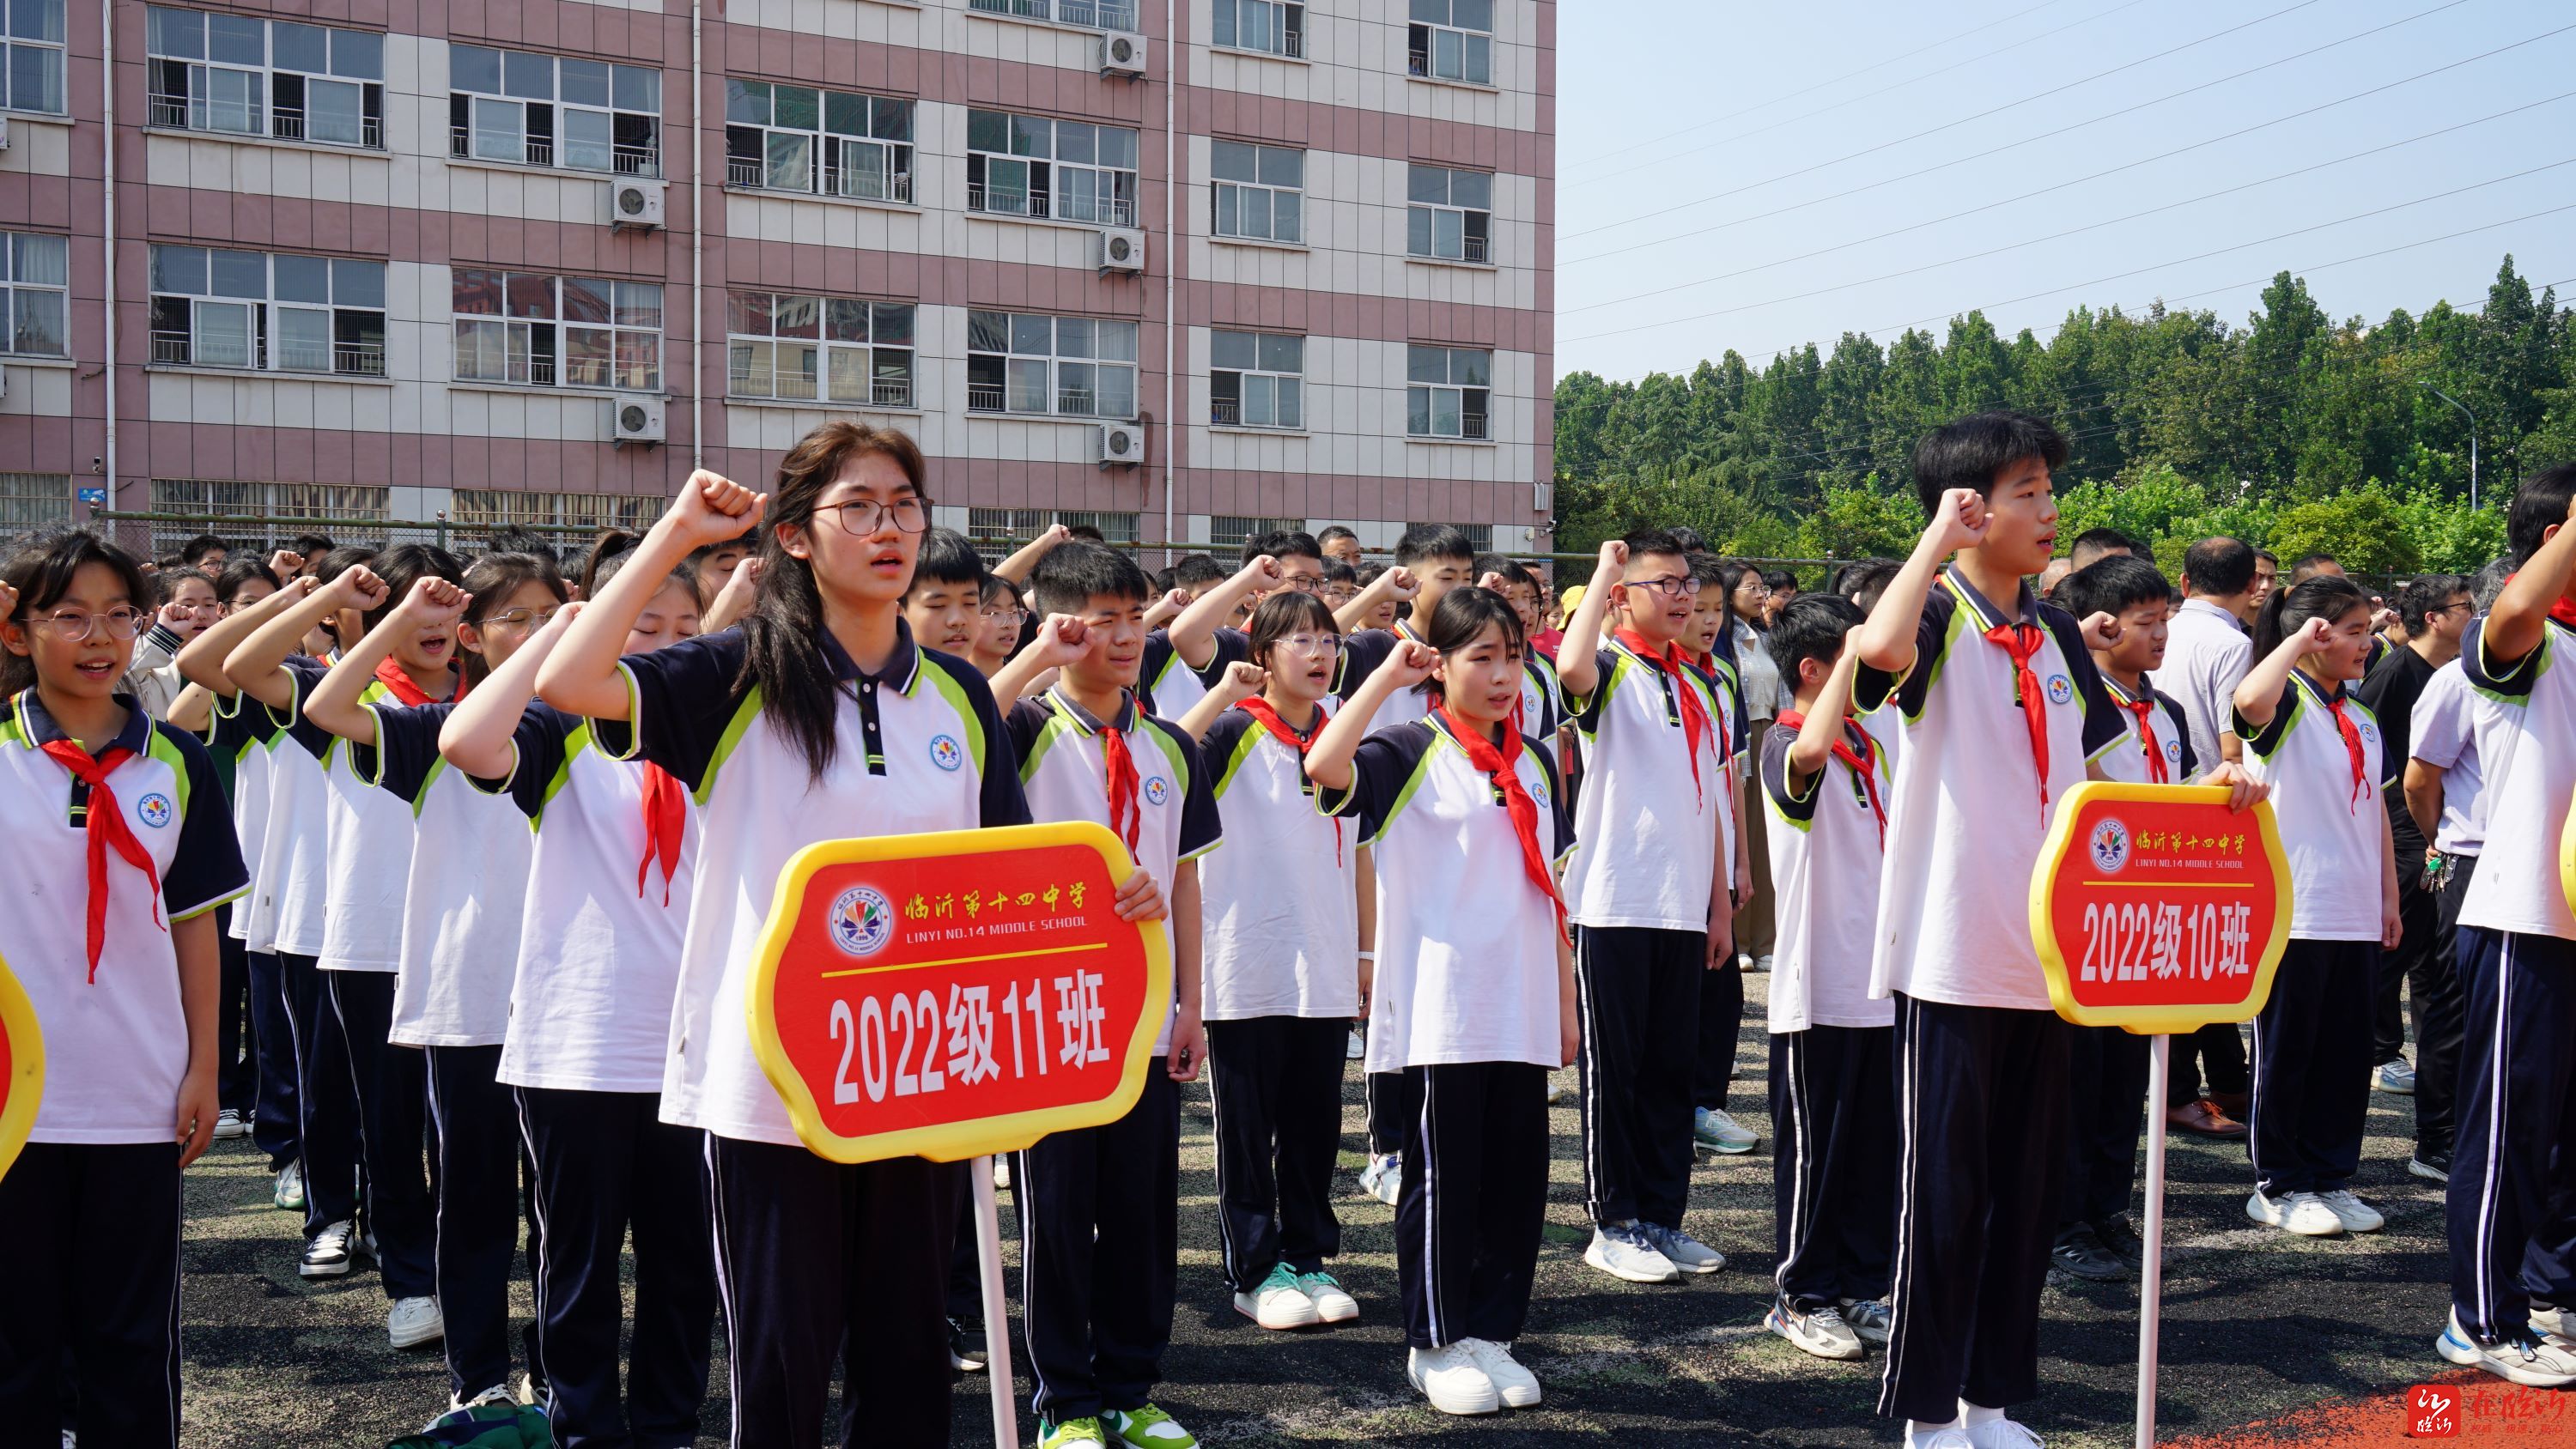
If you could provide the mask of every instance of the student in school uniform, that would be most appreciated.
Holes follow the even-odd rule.
[[[2233,732],[2243,741],[2248,771],[2269,785],[2293,887],[2289,941],[2255,1028],[2250,1150],[2257,1181],[2245,1211],[2253,1221],[2311,1237],[2378,1230],[2385,1220],[2349,1189],[2359,1163],[2369,1093],[2372,996],[2381,955],[2402,935],[2390,824],[2378,797],[2384,739],[2372,713],[2349,693],[2367,669],[2372,611],[2370,597],[2338,574],[2318,574],[2271,597],[2256,620],[2252,665],[2235,695]]]
[[[415,829],[409,806],[375,787],[362,771],[359,756],[304,707],[332,667],[295,651],[312,625],[351,610],[360,616],[357,631],[340,634],[344,653],[389,616],[419,578],[433,577],[453,583],[463,570],[442,548],[409,543],[341,574],[258,629],[225,659],[226,675],[292,726],[315,732],[326,779],[324,923],[316,962],[351,1065],[364,1169],[366,1224],[390,1306],[387,1332],[395,1348],[436,1341],[444,1332],[435,1289],[435,1207],[425,1165],[429,1133],[426,1059],[419,1050],[389,1042],[400,949],[400,928]],[[367,695],[421,705],[453,696],[458,681],[453,618],[396,637],[371,672]]]
[[[1152,586],[1131,558],[1103,545],[1075,542],[1042,560],[1033,579],[1036,602],[1047,619],[1035,644],[995,679],[1007,695],[1015,673],[1054,667],[1059,681],[1039,698],[1016,700],[1005,717],[1031,814],[1038,821],[1092,820],[1117,834],[1167,899],[1176,1002],[1153,1048],[1168,1070],[1148,1073],[1139,1102],[1116,1123],[1051,1135],[1020,1155],[1012,1177],[1022,1222],[1024,1319],[1043,1449],[1100,1449],[1113,1442],[1141,1449],[1189,1449],[1196,1441],[1150,1399],[1170,1333],[1175,1297],[1179,1083],[1197,1079],[1207,1055],[1201,991],[1201,895],[1196,860],[1220,844],[1221,830],[1210,779],[1190,736],[1145,708],[1133,694],[1145,649],[1142,617]]]
[[[1563,695],[1552,660],[1533,647],[1524,653],[1521,713],[1517,722],[1524,739],[1549,749],[1564,718]],[[1498,553],[1477,556],[1471,569],[1479,585],[1504,596],[1523,626],[1524,640],[1534,640],[1543,586],[1537,576],[1520,562]]]
[[[2004,1411],[2037,1395],[2037,1315],[2065,1166],[2065,1104],[2070,1028],[2054,1014],[2031,936],[2026,895],[2053,808],[2125,735],[2088,649],[2111,621],[2098,615],[2084,623],[2034,597],[2022,582],[2049,562],[2057,521],[2050,474],[2067,456],[2062,436],[2028,414],[1986,412],[1931,432],[1915,450],[1916,489],[1932,521],[1855,636],[1855,706],[1863,714],[1894,701],[1902,718],[1874,943],[1871,995],[1895,997],[1901,1157],[1890,1339],[1878,1413],[1906,1421],[1910,1449],[2018,1449],[2038,1441]],[[2245,807],[2261,793],[2229,769],[2216,775]]]
[[[1775,1132],[1775,1297],[1764,1326],[1809,1354],[1832,1360],[1860,1360],[1866,1342],[1887,1343],[1889,1273],[1895,1227],[1897,1134],[1892,1002],[1868,996],[1870,936],[1884,851],[1885,801],[1893,782],[1884,751],[1865,726],[1847,713],[1856,660],[1843,641],[1866,617],[1857,605],[1824,593],[1796,601],[1776,621],[1767,644],[1789,702],[1766,731],[1757,768],[1778,900],[1778,931],[1769,983],[1770,1095]]]
[[[533,826],[503,1039],[491,1073],[515,1101],[517,1126],[534,1171],[532,1255],[545,1408],[564,1444],[692,1444],[706,1385],[717,1296],[701,1130],[665,1121],[664,1069],[698,848],[697,823],[685,788],[655,766],[620,759],[601,726],[532,700],[537,673],[568,632],[578,609],[566,604],[457,705],[439,728],[439,755]],[[636,662],[698,637],[700,593],[681,551],[648,575],[621,647]],[[649,542],[615,533],[594,550],[582,576],[585,597],[603,598],[631,568],[654,568]],[[635,1300],[632,1359],[620,1386],[620,1248],[631,1232],[634,1243]]]
[[[2576,950],[2576,919],[2560,877],[2558,850],[2576,788],[2576,671],[2566,667],[2576,634],[2576,466],[2560,465],[2522,480],[2508,513],[2508,550],[2515,567],[2489,611],[2470,631],[2460,661],[2468,684],[2502,705],[2487,779],[2484,851],[2461,905],[2457,964],[2468,1025],[2462,1070],[2457,1143],[2447,1195],[2453,1312],[2435,1345],[2443,1359],[2534,1387],[2576,1385],[2576,1180]]]
[[[406,703],[377,688],[376,672],[399,639],[452,626],[458,643],[459,693],[483,682],[556,613],[570,593],[550,557],[488,552],[467,569],[461,585],[425,576],[313,690],[303,706],[308,717],[350,744],[359,773],[413,812],[416,832],[407,881],[389,1042],[423,1052],[435,1139],[435,1276],[453,1408],[511,1402],[508,1285],[520,1235],[521,1153],[517,1107],[499,1075],[521,933],[523,892],[513,886],[530,878],[533,843],[527,820],[507,798],[482,789],[443,762],[437,744],[454,702]],[[530,1332],[530,1378],[544,1383]]]
[[[272,1174],[295,1160],[291,1047],[277,996],[277,968],[272,954],[253,962],[244,927],[236,930],[236,917],[247,913],[229,904],[218,913],[224,966],[217,1028],[223,1106],[216,1132],[218,1140],[249,1135],[269,1157]],[[264,711],[240,711],[237,694],[228,700],[198,685],[195,695],[206,702],[206,718],[191,725],[215,760],[247,866],[265,816],[266,778]],[[215,602],[189,637],[214,626],[227,614],[274,593],[278,582],[273,572],[256,558],[247,556],[224,566],[215,581]],[[166,668],[186,682],[172,648]],[[272,1121],[258,1124],[261,1106],[268,1106]]]
[[[1208,1030],[1221,1249],[1236,1309],[1267,1330],[1355,1320],[1359,1305],[1325,1268],[1341,1242],[1329,1195],[1341,1130],[1340,1090],[1350,1022],[1361,1013],[1356,845],[1345,822],[1320,815],[1302,767],[1329,715],[1340,637],[1328,607],[1312,594],[1284,590],[1265,597],[1250,620],[1249,661],[1236,664],[1180,724],[1196,739],[1231,849],[1208,855],[1201,865],[1203,1012]]]
[[[1725,772],[1734,801],[1728,822],[1735,859],[1728,888],[1736,909],[1734,930],[1742,926],[1741,909],[1754,888],[1749,860],[1755,836],[1747,814],[1747,786],[1739,785],[1735,759],[1746,752],[1755,716],[1746,708],[1733,628],[1734,597],[1744,569],[1708,554],[1693,552],[1688,562],[1697,588],[1684,652],[1712,682],[1720,735],[1731,743]],[[1743,1016],[1745,953],[1732,946],[1704,978],[1700,991],[1699,1023],[1691,1077],[1693,1150],[1717,1155],[1739,1155],[1754,1150],[1759,1135],[1738,1123],[1727,1110]]]
[[[15,894],[53,904],[0,912],[0,948],[44,1032],[48,1074],[26,1144],[0,1184],[0,1238],[13,1254],[0,1314],[0,1419],[20,1443],[78,1442],[99,1449],[178,1445],[180,1433],[181,1172],[208,1148],[218,1117],[215,1012],[220,970],[215,908],[242,895],[248,884],[212,761],[195,737],[146,715],[118,686],[149,616],[147,582],[130,556],[87,533],[67,533],[26,543],[0,569],[0,867]],[[65,1379],[77,1409],[64,1414]]]
[[[1419,641],[1401,640],[1326,727],[1305,762],[1323,810],[1352,819],[1374,845],[1383,879],[1379,977],[1370,1005],[1369,1069],[1403,1073],[1408,1113],[1396,1234],[1409,1380],[1439,1412],[1471,1415],[1539,1405],[1541,1384],[1511,1353],[1526,1322],[1547,1193],[1546,1073],[1578,1055],[1576,990],[1556,872],[1573,840],[1546,750],[1516,729],[1525,643],[1511,606],[1488,589],[1447,589]],[[1371,717],[1400,691],[1427,695],[1427,716],[1379,731]]]
[[[1700,586],[1680,541],[1651,529],[1603,545],[1593,581],[1567,626],[1557,668],[1584,752],[1584,784],[1575,804],[1576,846],[1564,878],[1583,1016],[1582,1107],[1587,1207],[1595,1228],[1584,1261],[1612,1277],[1661,1283],[1722,1268],[1724,1257],[1682,1230],[1693,1151],[1691,1092],[1705,973],[1731,964],[1737,821],[1733,769],[1736,754],[1719,680],[1691,664],[1685,642]],[[1619,611],[1615,633],[1603,627],[1611,609]]]
[[[971,663],[984,629],[982,607],[985,562],[964,535],[950,529],[933,527],[925,532],[911,588],[904,597],[904,617],[917,644]]]
[[[963,1169],[912,1158],[838,1165],[806,1150],[753,1052],[745,1004],[763,912],[783,864],[803,846],[845,835],[855,821],[886,835],[1025,823],[1028,815],[990,689],[969,664],[918,648],[900,613],[929,513],[923,455],[903,433],[835,421],[818,426],[781,458],[775,494],[760,494],[711,473],[694,473],[622,571],[589,601],[538,675],[549,705],[587,719],[604,756],[650,761],[696,798],[700,831],[662,1086],[662,1120],[707,1131],[719,1288],[726,1317],[736,1446],[749,1449],[820,1444],[836,1360],[845,1382],[836,1443],[945,1444],[950,1417],[945,1288]],[[621,660],[631,630],[672,569],[700,541],[758,528],[762,574],[755,612],[738,628]]]
[[[1022,587],[1010,578],[987,573],[979,592],[980,629],[973,648],[972,662],[988,680],[1017,651],[1029,616]]]
[[[2130,1278],[2143,1267],[2144,1246],[2127,1217],[2150,1065],[2151,1038],[2116,1028],[2077,1028],[2070,1033],[2068,1175],[2052,1253],[2052,1270],[2080,1279],[2110,1282]],[[2172,588],[2152,562],[2126,553],[2107,553],[2061,580],[2052,601],[2078,619],[2109,614],[2118,626],[2115,640],[2090,652],[2123,730],[2123,739],[2099,760],[2104,778],[2128,783],[2177,784],[2193,779],[2200,771],[2182,707],[2148,677],[2163,663]]]

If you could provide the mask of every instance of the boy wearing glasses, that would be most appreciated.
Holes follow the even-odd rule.
[[[1283,591],[1320,595],[1325,587],[1324,562],[1315,538],[1302,531],[1276,531],[1247,538],[1241,547],[1241,566],[1234,575],[1193,590],[1193,601],[1168,628],[1148,635],[1145,663],[1146,694],[1151,708],[1166,719],[1181,720],[1222,679],[1229,664],[1249,660],[1249,637],[1241,626],[1264,598]]]
[[[1584,1261],[1611,1276],[1649,1284],[1720,1269],[1724,1258],[1682,1230],[1692,1159],[1692,1077],[1704,973],[1732,959],[1732,895],[1741,710],[1726,679],[1701,672],[1687,654],[1698,584],[1682,541],[1661,530],[1644,530],[1603,546],[1593,582],[1567,625],[1557,672],[1585,760],[1564,894],[1573,925],[1583,1041],[1580,1056],[1587,1205],[1596,1228]]]

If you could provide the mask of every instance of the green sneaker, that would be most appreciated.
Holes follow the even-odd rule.
[[[1100,1418],[1089,1416],[1070,1419],[1060,1424],[1049,1426],[1042,1422],[1039,1449],[1104,1449],[1108,1438]]]
[[[1102,1418],[1124,1444],[1135,1449],[1196,1449],[1196,1439],[1155,1405],[1148,1403],[1133,1411],[1104,1411]]]

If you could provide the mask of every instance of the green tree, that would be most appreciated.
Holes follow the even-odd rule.
[[[2408,527],[2408,518],[2396,499],[2376,483],[2281,510],[2274,524],[2269,545],[2285,561],[2315,553],[2331,555],[2350,572],[2388,574],[2414,572],[2423,567],[2422,548]]]

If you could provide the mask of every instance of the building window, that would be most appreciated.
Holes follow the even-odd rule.
[[[652,177],[659,176],[660,71],[649,68],[457,44],[449,47],[451,157]]]
[[[640,532],[649,528],[667,507],[667,500],[657,496],[548,492],[469,488],[453,490],[450,518],[460,528],[506,529],[514,528],[602,530],[614,528]]]
[[[11,532],[70,523],[76,495],[69,475],[22,473],[0,473],[0,528]]]
[[[912,199],[913,101],[743,80],[727,81],[727,186],[909,203]]]
[[[1211,337],[1211,422],[1216,425],[1291,429],[1303,428],[1302,393],[1303,337],[1218,330]]]
[[[912,304],[734,290],[729,295],[730,396],[748,398],[825,401],[884,407],[912,407],[916,308]]]
[[[659,285],[583,277],[562,277],[459,267],[452,272],[456,380],[646,391],[659,391],[662,332],[662,289]]]
[[[1305,5],[1272,0],[1213,0],[1213,44],[1217,46],[1291,57],[1303,56]]]
[[[1415,344],[1408,347],[1407,434],[1414,437],[1484,439],[1490,437],[1489,416],[1492,356],[1490,350]]]
[[[225,14],[155,7],[148,7],[149,122],[154,126],[382,149],[384,34]]]
[[[386,292],[384,263],[349,259],[159,245],[151,247],[151,361],[164,364],[374,377],[385,376]]]
[[[8,284],[0,289],[0,349],[16,355],[61,357],[67,355],[67,237],[21,233],[0,233],[0,281]]]
[[[268,550],[319,524],[381,523],[389,518],[390,488],[378,486],[154,478],[149,483],[150,510],[187,521],[155,523],[152,535],[154,553],[170,550],[220,520],[220,532],[239,551]]]
[[[968,410],[1132,419],[1137,407],[1137,323],[974,310],[969,313],[968,356]]]
[[[7,7],[6,40],[0,47],[5,64],[0,64],[0,105],[10,109],[58,115],[65,113],[64,0],[12,0]]]
[[[976,12],[1043,20],[1096,29],[1132,32],[1138,30],[1136,0],[968,0],[968,10]]]
[[[1410,75],[1491,85],[1493,0],[1410,0],[1410,23],[1408,35],[1408,67]]]
[[[1407,529],[1423,526],[1443,526],[1454,527],[1467,537],[1474,551],[1480,555],[1492,551],[1492,525],[1488,523],[1458,523],[1443,525],[1427,525],[1408,521]]]
[[[1138,132],[1134,129],[971,109],[968,117],[967,210],[977,212],[1125,226],[1134,225],[1137,192]]]
[[[1210,522],[1210,547],[1220,549],[1239,549],[1252,539],[1276,532],[1296,532],[1305,530],[1306,522],[1301,518],[1272,518],[1224,515],[1213,515]]]
[[[1069,528],[1087,526],[1098,529],[1107,543],[1133,545],[1139,541],[1138,514],[1131,512],[1105,512],[1038,509],[969,508],[967,534],[976,544],[1021,545],[1059,522]]]
[[[1303,241],[1303,150],[1220,140],[1212,142],[1213,235],[1295,243]]]
[[[1492,173],[1415,164],[1408,167],[1408,252],[1411,256],[1482,263],[1491,261],[1490,248]]]

